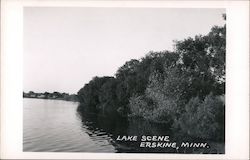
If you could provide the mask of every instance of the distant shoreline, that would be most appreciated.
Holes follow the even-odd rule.
[[[77,95],[75,94],[62,93],[58,92],[49,93],[49,92],[40,93],[36,93],[32,91],[30,91],[27,93],[23,92],[23,98],[31,98],[42,99],[59,100],[71,101],[75,102],[79,102]]]

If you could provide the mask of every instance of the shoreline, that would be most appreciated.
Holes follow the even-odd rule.
[[[34,99],[38,99],[51,100],[58,100],[69,101],[74,102],[78,102],[80,101],[74,100],[70,100],[69,98],[69,100],[62,98],[48,98],[34,97],[23,97],[23,100],[25,98]]]

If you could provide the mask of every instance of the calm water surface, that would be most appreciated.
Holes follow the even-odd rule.
[[[224,153],[224,144],[209,142],[210,148],[208,149],[192,149],[178,150],[171,148],[158,149],[140,148],[140,142],[121,142],[116,140],[118,135],[135,135],[139,136],[144,135],[169,135],[172,140],[175,134],[170,131],[169,126],[162,124],[151,123],[144,120],[136,119],[127,120],[114,117],[102,117],[87,113],[78,112],[77,109],[79,104],[76,102],[71,102],[59,100],[31,99],[29,98],[24,98],[23,105],[24,109],[23,118],[23,151],[45,152],[43,151],[50,152],[120,152],[124,153],[129,152],[156,152],[179,153]],[[183,137],[187,140],[192,140],[187,137]]]
[[[77,112],[76,112],[78,104],[77,102],[71,102],[59,100],[52,100],[34,99],[24,98],[24,117],[23,115],[24,122],[24,131],[23,136],[24,140],[24,151],[59,151],[64,152],[69,151],[81,151],[92,152],[96,151],[103,152],[116,152],[115,148],[109,142],[111,138],[103,132],[98,132],[98,137],[90,137],[87,129],[82,126],[81,120]]]

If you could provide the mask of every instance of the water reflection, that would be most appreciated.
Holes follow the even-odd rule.
[[[167,147],[163,148],[159,147],[154,148],[144,147],[140,147],[141,140],[141,136],[146,135],[153,136],[157,135],[158,136],[163,136],[165,135],[170,137],[170,142],[176,142],[179,146],[182,141],[187,141],[194,142],[199,140],[189,137],[181,136],[175,133],[171,129],[169,125],[163,124],[154,123],[144,120],[137,118],[132,118],[126,119],[115,115],[109,116],[104,116],[91,113],[85,111],[79,110],[79,106],[77,112],[80,119],[82,123],[82,127],[84,130],[90,137],[93,141],[107,140],[107,142],[115,147],[116,152],[125,153],[152,153],[156,152],[175,153],[224,153],[224,144],[212,143],[211,141],[209,144],[209,148],[177,148]],[[136,141],[121,141],[117,140],[118,136],[122,137],[123,136],[137,136],[138,140]]]
[[[79,104],[77,103],[58,100],[31,99],[25,98],[23,102],[24,106],[23,115],[23,151],[36,152],[91,152],[95,153],[100,152],[105,153],[109,152],[110,153],[118,152],[125,153],[140,153],[144,152],[151,153],[155,152],[174,153],[224,153],[224,143],[209,142],[210,148],[201,149],[183,148],[178,149],[169,147],[167,148],[150,148],[140,147],[140,136],[145,135],[153,136],[154,135],[158,136],[168,135],[171,142],[189,141],[194,142],[198,141],[197,139],[193,139],[185,135],[181,136],[176,132],[173,132],[170,127],[164,124],[158,124],[149,122],[141,119],[129,118],[128,120],[115,115],[103,116],[77,110]],[[138,136],[138,141],[121,141],[117,140],[117,136]]]

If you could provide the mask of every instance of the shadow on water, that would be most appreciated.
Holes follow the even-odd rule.
[[[184,135],[180,135],[172,131],[170,127],[166,124],[162,124],[150,122],[139,118],[125,118],[114,115],[105,116],[81,110],[80,110],[78,106],[77,113],[82,123],[82,127],[92,140],[97,141],[101,139],[108,141],[110,145],[114,146],[117,153],[163,153],[190,153],[215,154],[219,154],[224,153],[224,143],[206,142],[208,147],[203,148],[191,147],[160,147],[162,146],[155,147],[151,146],[151,147],[140,146],[143,141],[141,141],[142,136],[169,136],[169,141],[150,141],[152,144],[153,142],[162,144],[165,143],[171,144],[176,142],[177,146],[181,146],[182,142],[205,142],[204,140],[200,141]],[[119,140],[118,137],[122,138],[124,136],[137,136],[137,141],[131,141]]]

